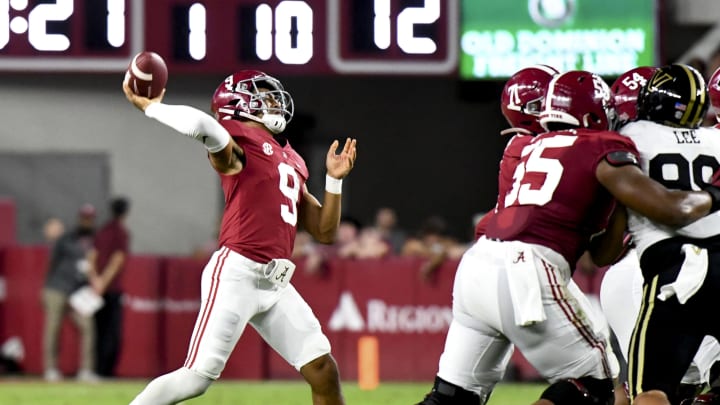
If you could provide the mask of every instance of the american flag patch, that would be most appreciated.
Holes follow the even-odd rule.
[[[675,104],[675,108],[676,110],[685,111],[688,105],[677,102]]]

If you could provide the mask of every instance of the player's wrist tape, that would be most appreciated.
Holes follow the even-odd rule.
[[[330,193],[335,194],[341,194],[342,192],[341,187],[342,189],[342,179],[337,179],[333,177],[332,177],[328,174],[326,174],[326,181],[325,190]]]
[[[705,191],[709,193],[711,197],[712,203],[711,207],[710,212],[714,212],[720,210],[720,188],[714,185],[711,185],[703,189]]]

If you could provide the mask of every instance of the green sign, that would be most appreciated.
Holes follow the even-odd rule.
[[[534,64],[544,64],[552,66],[561,71],[576,70],[587,70],[603,76],[616,76],[635,67],[655,64],[656,24],[657,9],[654,0],[462,0],[460,76],[466,79],[483,79],[506,78],[524,67]]]

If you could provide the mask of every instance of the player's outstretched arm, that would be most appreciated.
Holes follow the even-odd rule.
[[[637,166],[628,164],[621,166],[614,166],[603,159],[596,168],[596,176],[598,180],[620,203],[655,222],[674,227],[684,226],[710,213],[713,208],[713,199],[709,193],[704,191],[691,191],[671,190],[647,176]]]
[[[162,99],[166,91],[164,89],[158,97],[150,99],[133,93],[126,79],[123,83],[123,90],[129,102],[145,113],[145,115],[158,121],[184,135],[194,139],[204,145],[210,154],[210,160],[214,168],[219,172],[225,174],[236,174],[242,170],[242,163],[244,154],[242,148],[235,143],[225,128],[209,115],[191,106],[162,104]]]
[[[326,189],[322,205],[305,187],[303,191],[303,198],[300,205],[300,217],[301,225],[318,241],[322,243],[330,243],[334,241],[341,214],[341,193],[342,179],[348,175],[354,166],[357,155],[355,139],[347,138],[341,152],[337,153],[339,143],[336,139],[328,150],[326,162],[327,173],[326,178]]]

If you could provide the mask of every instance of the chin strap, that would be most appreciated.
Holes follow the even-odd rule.
[[[277,114],[270,114],[264,113],[260,121],[274,134],[278,134],[284,131],[287,123],[283,115]]]
[[[287,122],[283,115],[279,114],[273,114],[265,113],[260,117],[243,112],[239,111],[236,111],[236,117],[241,117],[247,119],[249,119],[262,124],[271,132],[275,135],[283,132],[286,126]]]

